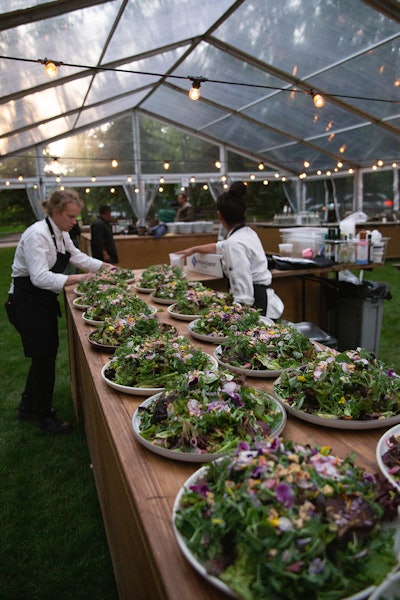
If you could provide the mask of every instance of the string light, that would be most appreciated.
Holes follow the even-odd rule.
[[[51,78],[57,77],[58,73],[58,67],[63,63],[59,61],[50,60],[46,58],[42,59],[38,59],[38,63],[39,62],[44,65],[46,74]]]
[[[311,92],[314,104],[316,108],[320,108],[324,107],[325,103],[325,99],[321,94],[317,93]]]
[[[163,166],[163,167],[165,170],[169,170],[170,166],[170,165],[169,161],[164,161]]]
[[[118,161],[115,159],[114,158],[111,162],[111,166],[114,168],[118,167]]]
[[[208,80],[206,78],[201,76],[195,77],[188,76],[188,77],[192,82],[192,86],[189,92],[189,98],[194,101],[198,100],[199,99],[201,94],[200,91],[201,83],[202,83]]]

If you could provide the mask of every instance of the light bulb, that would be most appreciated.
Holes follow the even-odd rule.
[[[170,168],[170,163],[167,161],[165,161],[163,165],[163,167],[166,171],[167,170]]]
[[[53,61],[50,60],[45,63],[45,70],[47,75],[51,78],[56,77],[58,73],[58,69],[56,63]]]
[[[312,95],[314,104],[316,108],[321,108],[325,105],[325,101],[324,97],[320,94],[317,93],[313,93]]]
[[[194,101],[199,99],[201,94],[200,91],[200,82],[195,80],[194,82],[193,80],[192,86],[189,92],[189,98]]]

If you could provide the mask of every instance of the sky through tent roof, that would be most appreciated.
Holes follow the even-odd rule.
[[[90,0],[63,0],[56,2],[7,0],[7,12],[1,15],[0,64],[1,81],[0,150],[1,156],[22,153],[33,147],[107,121],[132,109],[228,147],[293,174],[302,172],[304,160],[310,161],[314,170],[330,168],[339,161],[354,167],[370,166],[378,158],[388,162],[400,159],[400,3],[396,0],[220,0],[115,0],[97,2]],[[194,102],[187,98],[192,76],[203,76],[200,101]],[[61,62],[57,78],[49,80],[40,61],[46,58]],[[326,101],[324,108],[316,110],[310,94],[314,90],[324,94]]]

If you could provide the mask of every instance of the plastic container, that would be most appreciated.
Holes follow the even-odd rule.
[[[385,262],[386,255],[388,242],[390,238],[382,237],[380,241],[372,244],[371,251],[371,259],[372,263],[381,264]]]
[[[184,257],[178,254],[174,253],[169,253],[169,256],[170,264],[173,268],[173,266],[178,266],[182,268],[184,267],[185,261]]]
[[[193,232],[193,223],[191,222],[177,222],[178,228],[178,233],[183,234],[188,234]]]
[[[287,257],[291,257],[293,252],[293,244],[291,243],[280,243],[279,246],[279,252],[280,256]]]
[[[328,232],[327,228],[315,227],[297,227],[293,228],[283,228],[279,230],[280,232],[283,243],[289,243],[293,244],[292,256],[300,258],[303,256],[302,251],[308,248],[312,249],[314,256],[318,254],[324,245],[325,236]]]

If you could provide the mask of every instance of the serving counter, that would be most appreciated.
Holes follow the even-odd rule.
[[[171,460],[153,453],[142,446],[133,436],[131,421],[133,413],[145,397],[123,394],[109,387],[101,378],[101,368],[110,358],[110,354],[99,352],[88,343],[88,336],[93,329],[82,320],[82,311],[73,306],[74,292],[68,288],[65,293],[65,302],[69,342],[72,396],[78,421],[84,425],[120,600],[175,600],[179,598],[195,600],[223,600],[226,596],[194,571],[181,553],[174,536],[171,516],[174,499],[186,479],[197,469],[199,465]],[[352,452],[357,452],[356,462],[367,470],[374,472],[378,469],[375,457],[375,446],[383,430],[336,430],[305,423],[289,416],[282,435],[300,443],[330,445],[333,453],[341,457]],[[155,305],[158,309],[157,317],[163,322],[173,324],[181,334],[188,334],[188,322],[175,320],[167,311],[165,305]],[[249,379],[250,384],[271,391],[273,380]],[[193,340],[193,344],[200,345],[209,355],[213,353],[215,346]],[[141,295],[148,302],[148,297]]]

